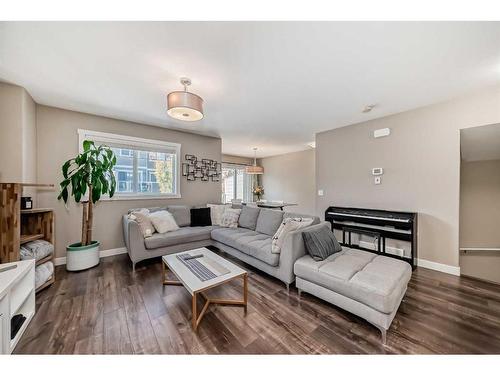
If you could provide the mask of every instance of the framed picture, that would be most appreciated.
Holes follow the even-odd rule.
[[[187,176],[187,180],[190,181],[195,181],[196,178],[195,178],[194,174],[189,173]]]
[[[189,164],[185,163],[182,163],[182,176],[187,176],[189,172]]]

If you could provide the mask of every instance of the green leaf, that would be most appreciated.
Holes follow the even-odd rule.
[[[100,199],[101,193],[101,187],[102,189],[101,183],[99,179],[97,179],[94,186],[93,185],[92,194],[92,199],[93,203],[95,203]]]
[[[84,140],[83,143],[83,149],[85,152],[90,150],[91,145],[94,145],[94,142],[89,140]]]
[[[71,164],[72,159],[70,159],[63,164],[62,169],[63,176],[66,180],[68,177],[68,173],[67,173],[69,168]]]

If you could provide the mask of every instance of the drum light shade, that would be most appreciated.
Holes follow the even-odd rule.
[[[262,166],[258,166],[256,162],[256,154],[257,148],[253,148],[254,152],[254,161],[253,165],[246,166],[245,171],[246,174],[255,175],[260,175],[264,173],[264,169]]]
[[[255,165],[251,165],[246,167],[245,172],[248,174],[252,174],[257,175],[265,173],[263,167]]]
[[[196,121],[200,120],[204,117],[203,110],[203,99],[197,95],[187,91],[187,86],[191,83],[189,79],[183,77],[180,82],[185,86],[185,91],[175,91],[168,94],[167,99],[167,114],[178,120],[185,121]]]

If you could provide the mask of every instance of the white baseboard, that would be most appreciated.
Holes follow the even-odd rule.
[[[439,263],[434,262],[423,259],[417,259],[417,266],[420,267],[434,270],[446,273],[457,276],[460,276],[460,267],[457,267]],[[360,243],[363,247],[374,250],[376,249],[376,246],[372,243],[364,241],[360,241]],[[386,247],[386,252],[396,254],[401,250],[399,249],[390,247]]]
[[[124,247],[120,247],[122,248],[116,248],[112,249],[102,250],[99,253],[99,257],[101,258],[122,254],[127,253],[127,249]],[[54,264],[55,266],[62,265],[66,264],[66,257],[60,257],[54,259]]]
[[[435,262],[430,261],[423,259],[417,259],[417,266],[442,272],[457,276],[460,276],[460,267],[452,266]]]

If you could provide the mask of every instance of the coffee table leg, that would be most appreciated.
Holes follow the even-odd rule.
[[[197,329],[197,294],[195,291],[192,296],[192,327],[195,332]]]
[[[167,270],[168,268],[166,264],[162,258],[162,284],[165,285],[182,285],[182,283],[180,281],[176,280],[168,280],[166,274],[167,276]]]
[[[244,305],[244,309],[245,315],[247,311],[248,295],[248,275],[246,272],[243,277],[243,295]]]

